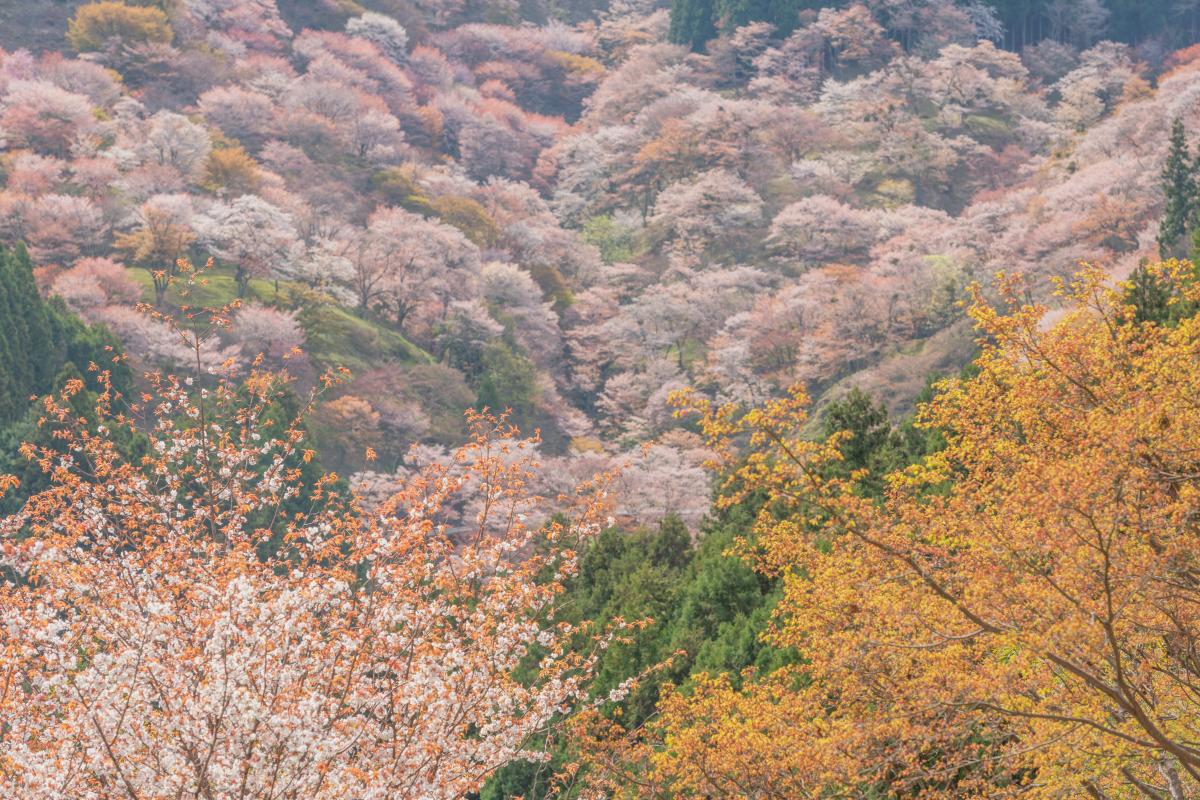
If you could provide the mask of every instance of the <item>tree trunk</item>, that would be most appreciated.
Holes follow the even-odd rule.
[[[1171,761],[1164,759],[1159,763],[1159,771],[1166,781],[1171,800],[1188,800],[1187,795],[1178,771],[1175,766]]]

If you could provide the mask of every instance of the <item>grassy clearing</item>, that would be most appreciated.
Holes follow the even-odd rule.
[[[328,302],[311,302],[300,305],[298,318],[305,331],[308,354],[319,367],[346,367],[357,374],[389,361],[432,363],[433,357],[397,332],[372,320],[362,318],[336,303]],[[166,301],[171,306],[223,306],[237,297],[237,286],[232,272],[218,269],[206,273],[200,282],[187,288],[185,297],[176,286],[168,291]],[[294,305],[288,301],[298,293],[296,285],[285,281],[279,282],[251,279],[247,299],[273,305],[278,299],[286,308]],[[154,302],[153,277],[147,269],[131,268],[130,273],[142,288],[145,302]]]

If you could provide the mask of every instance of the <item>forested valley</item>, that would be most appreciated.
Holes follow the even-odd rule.
[[[0,796],[32,800],[317,800],[615,798],[1061,798],[1183,800],[1200,796],[1200,198],[1200,0],[0,0]]]

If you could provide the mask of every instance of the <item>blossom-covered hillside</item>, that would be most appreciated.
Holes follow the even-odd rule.
[[[921,1],[903,26],[882,2],[801,11],[791,34],[754,20],[707,43],[704,53],[673,42],[668,10],[644,2],[550,12],[520,4],[294,3],[188,0],[166,6],[98,2],[65,7],[59,51],[37,36],[31,50],[12,40],[0,63],[0,124],[4,144],[0,235],[29,247],[40,285],[88,320],[110,327],[142,368],[170,368],[188,358],[165,326],[132,309],[139,299],[166,310],[242,297],[232,328],[205,343],[206,363],[248,367],[257,356],[310,382],[325,366],[348,366],[355,378],[321,405],[314,427],[332,465],[363,471],[365,441],[383,443],[361,485],[379,485],[464,436],[461,412],[469,407],[511,408],[515,423],[540,430],[546,455],[595,465],[648,442],[629,456],[648,473],[696,468],[702,451],[674,419],[666,396],[689,384],[722,399],[761,400],[798,381],[831,397],[853,382],[882,395],[893,410],[907,410],[929,374],[957,370],[974,350],[959,304],[966,286],[1001,269],[1066,276],[1085,257],[1123,274],[1152,249],[1162,201],[1156,182],[1172,117],[1196,122],[1194,56],[1071,35],[1006,51],[997,14],[979,5]],[[180,259],[214,265],[186,296],[169,286]],[[706,492],[696,495],[630,513],[701,512]]]
[[[1181,800],[1200,796],[1200,561],[1199,389],[1200,372],[1200,0],[0,0],[0,797],[105,800],[662,800],[678,798]]]

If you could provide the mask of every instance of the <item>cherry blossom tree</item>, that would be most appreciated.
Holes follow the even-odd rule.
[[[260,356],[268,369],[280,369],[286,365],[293,352],[303,347],[305,340],[305,335],[295,312],[286,311],[252,302],[242,305],[233,316],[230,334],[240,347],[243,354],[252,359]]]
[[[25,221],[25,234],[30,251],[35,261],[43,263],[71,261],[83,254],[96,254],[102,243],[107,226],[100,209],[88,198],[62,194],[46,194],[36,199],[29,205]]]
[[[346,127],[346,135],[357,157],[364,160],[386,161],[395,159],[399,147],[403,140],[399,121],[384,109],[376,108],[367,108],[355,116]]]
[[[456,300],[449,304],[437,327],[437,353],[449,363],[472,379],[478,378],[483,370],[484,349],[491,342],[499,338],[504,331],[504,327],[493,318],[484,304],[479,300]]]
[[[251,277],[267,277],[277,274],[285,264],[297,257],[298,239],[292,218],[274,205],[255,195],[246,194],[228,203],[215,203],[194,221],[201,242],[217,257],[234,264],[239,296],[245,296]]]
[[[224,344],[215,336],[207,336],[198,342],[191,341],[166,319],[151,316],[139,309],[122,305],[108,305],[95,308],[89,315],[94,321],[102,323],[115,333],[129,353],[133,354],[133,366],[145,370],[199,370],[203,376],[226,374],[242,361],[242,353],[236,344]]]
[[[372,215],[366,228],[341,236],[342,255],[350,261],[354,270],[354,288],[362,311],[378,307],[402,330],[413,312],[422,304],[434,302],[444,311],[451,299],[464,296],[470,292],[479,264],[478,249],[454,228],[398,208],[383,208]]]
[[[30,151],[26,151],[17,154],[12,158],[7,176],[7,188],[12,191],[32,196],[36,196],[48,193],[61,186],[65,176],[66,162],[57,158],[38,155]]]
[[[66,91],[87,97],[95,107],[106,108],[120,97],[122,89],[119,81],[112,71],[90,61],[67,58],[61,54],[48,52],[40,57],[37,69],[41,78]]]
[[[399,65],[405,63],[407,56],[408,35],[402,25],[391,17],[369,11],[347,21],[346,26],[347,34],[365,39],[373,44],[388,58]]]
[[[247,49],[271,51],[279,49],[291,33],[281,16],[275,0],[187,0],[181,4],[191,23],[206,34],[205,38],[209,45],[233,54],[243,54]]]
[[[141,288],[130,276],[124,266],[107,258],[87,258],[78,260],[71,268],[57,274],[51,287],[51,293],[62,297],[70,308],[87,316],[97,307],[112,305],[134,306],[141,299]]]
[[[254,147],[271,134],[275,126],[276,105],[267,94],[232,84],[211,89],[199,97],[198,106],[206,119],[220,128],[222,132],[241,141],[248,147]]]
[[[747,309],[766,283],[764,273],[746,266],[688,274],[683,280],[652,286],[622,309],[622,313],[609,326],[611,334],[618,339],[620,348],[626,351],[624,358],[632,362],[645,355],[673,355],[681,372],[687,369],[687,354],[691,345],[701,345],[717,331],[728,317]]]
[[[366,399],[377,414],[380,436],[376,441],[380,464],[375,466],[389,467],[398,464],[412,445],[422,440],[430,433],[432,422],[430,414],[422,407],[419,394],[415,393],[411,371],[390,363],[357,376],[346,389],[356,396]]]
[[[683,449],[665,444],[653,444],[633,454],[618,472],[617,486],[621,498],[618,513],[635,524],[654,524],[671,515],[678,517],[694,532],[709,508],[710,482],[703,466],[706,455],[698,440],[691,447]]]
[[[141,205],[136,212],[136,228],[118,235],[114,244],[120,250],[126,253],[132,263],[148,267],[151,272],[155,293],[155,305],[162,307],[171,278],[178,274],[179,259],[183,257],[187,248],[197,238],[192,226],[194,213],[191,200],[186,194],[155,195]]]
[[[381,441],[380,415],[366,399],[350,394],[346,394],[321,404],[313,416],[317,445],[333,467],[351,469],[362,469],[368,461],[367,452],[374,443]]]
[[[8,83],[0,103],[0,131],[9,146],[24,146],[47,154],[65,156],[76,139],[95,125],[91,101],[85,96],[68,91],[46,81],[28,80],[15,80]]]
[[[692,181],[681,181],[666,188],[658,198],[649,222],[686,253],[697,256],[712,247],[733,248],[761,219],[763,203],[758,194],[736,175],[726,170],[713,170],[701,174]]]
[[[185,178],[195,177],[203,166],[211,149],[210,137],[204,128],[190,121],[183,115],[164,110],[158,112],[151,118],[140,149],[144,158],[158,165],[173,167]]]
[[[552,308],[552,304],[543,300],[543,293],[529,273],[516,265],[500,262],[488,262],[481,267],[479,279],[480,292],[484,300],[496,308],[501,315],[512,320],[513,335],[521,346],[540,367],[560,370],[563,366],[563,343],[557,317]]]
[[[576,552],[601,526],[603,510],[585,499],[545,530],[524,524],[541,506],[526,488],[533,468],[529,458],[507,459],[512,430],[483,419],[455,460],[460,470],[432,467],[371,514],[331,497],[332,475],[303,483],[304,441],[298,422],[271,423],[278,382],[259,375],[240,388],[227,382],[192,393],[175,378],[154,381],[145,457],[124,458],[117,436],[135,434],[132,421],[109,411],[116,398],[101,395],[98,434],[75,433],[71,402],[84,384],[73,379],[44,412],[67,431],[58,443],[87,469],[63,464],[60,450],[30,447],[30,456],[45,464],[52,485],[0,524],[5,571],[18,578],[0,584],[0,669],[7,678],[0,705],[6,724],[0,744],[0,788],[8,796],[39,800],[68,796],[141,797],[268,795],[280,788],[310,799],[401,796],[452,799],[477,791],[491,772],[512,760],[539,757],[533,742],[582,700],[596,660],[569,647],[585,630],[552,624],[563,583],[576,569]],[[443,511],[479,492],[478,513],[449,531]],[[525,678],[517,675],[535,645],[539,656]],[[303,492],[308,494],[299,512],[280,511]]]
[[[818,195],[791,204],[780,211],[771,224],[768,240],[769,247],[785,257],[800,259],[808,263],[863,258],[882,232],[879,216],[869,210],[856,209],[829,197]]]

